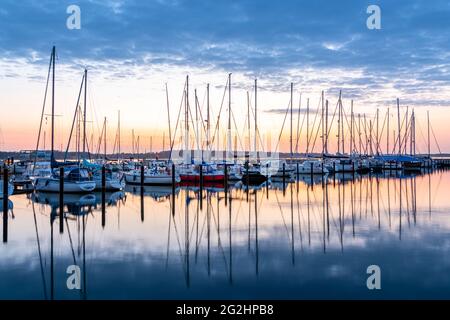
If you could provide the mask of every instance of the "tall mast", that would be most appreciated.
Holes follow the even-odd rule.
[[[56,50],[55,46],[53,46],[52,51],[52,105],[51,126],[51,163],[53,167],[54,155],[54,123],[55,103],[55,64]]]
[[[353,129],[353,100],[351,100],[351,111],[350,128],[350,151],[349,149],[350,156],[353,152],[353,138],[354,134]]]
[[[408,133],[408,129],[410,129],[410,125],[411,123],[409,119],[409,106],[407,106],[405,121],[406,123],[404,139],[404,145],[402,144],[404,152],[405,155],[407,152]],[[409,121],[409,125],[408,123]]]
[[[339,94],[338,107],[338,130],[337,137],[338,151],[336,152],[340,153],[341,149],[340,139],[341,135],[340,133],[341,127],[341,103],[340,105],[341,97],[341,90]]]
[[[136,147],[135,149],[135,140],[134,133],[134,129],[132,129],[132,152],[134,156],[136,152],[135,151]]]
[[[251,133],[250,116],[250,100],[249,93],[247,90],[247,130],[248,138],[247,140],[248,150],[245,151],[249,151],[251,150]],[[249,155],[250,152],[248,152]]]
[[[358,114],[358,131],[359,147],[359,153],[361,156],[362,152],[362,148],[361,131],[361,117],[359,113]]]
[[[306,137],[307,142],[306,147],[306,156],[310,155],[309,154],[309,98],[307,98],[307,111],[306,118],[307,116],[306,124],[307,128]]]
[[[390,119],[390,111],[388,106],[387,111],[387,129],[386,146],[386,154],[389,154],[389,133],[390,127],[389,129]]]
[[[293,84],[291,81],[291,95],[290,112],[290,155],[291,161],[292,163],[293,153],[293,141],[292,137],[293,129]]]
[[[168,120],[169,138],[169,146],[173,145],[172,144],[172,134],[171,129],[170,112],[170,106],[169,101],[168,86],[166,82],[165,86],[166,90],[166,100],[167,112]],[[165,148],[165,143],[163,143],[163,152]],[[170,154],[169,157],[170,159]]]
[[[324,121],[325,121],[324,116],[324,111],[325,113],[324,106],[324,92],[322,89],[321,96],[321,120],[322,118],[321,125],[321,130],[322,136],[321,134],[322,142],[322,156],[325,152],[325,141],[324,130],[325,126]]]
[[[415,155],[415,117],[414,108],[412,111],[411,120],[410,137],[410,153],[411,155]]]
[[[107,137],[106,139],[107,135],[106,131],[107,129],[107,119],[105,116],[104,121],[104,158],[106,161],[107,149]]]
[[[254,80],[255,99],[255,116],[254,114],[255,120],[255,127],[254,144],[254,150],[256,154],[257,152],[257,138],[258,132],[257,115],[257,79]]]
[[[209,90],[210,86],[208,82],[207,87],[207,120],[206,139],[207,151],[208,157],[208,161],[210,161],[210,120],[210,94]]]
[[[379,155],[379,110],[377,107],[376,116],[376,154]]]
[[[189,161],[190,160],[189,139],[189,77],[187,74],[186,78],[186,82],[185,101],[185,148],[184,152],[186,153],[184,156],[186,165]]]
[[[429,112],[427,109],[427,132],[428,148],[428,156],[430,159],[431,155],[430,140],[430,123],[429,116]]]
[[[325,113],[325,153],[328,154],[328,100],[326,100],[326,103],[325,108],[326,106]]]
[[[88,82],[87,73],[87,69],[85,69],[84,72],[85,78],[84,97],[84,101],[83,120],[83,157],[85,156],[86,148],[86,120],[87,102],[87,90]]]
[[[195,105],[195,129],[196,141],[197,151],[199,151],[199,139],[200,141],[199,133],[198,120],[199,122],[198,115],[198,109],[199,107],[197,93],[197,89],[194,89]]]
[[[401,145],[401,141],[400,137],[401,133],[400,132],[401,128],[400,121],[400,113],[399,98],[397,98],[397,108],[398,132],[397,131],[398,139],[398,154],[400,155],[402,150]]]
[[[232,146],[231,147],[232,142],[231,138],[231,75],[233,74],[229,73],[228,84],[228,117],[227,144],[227,159],[229,155],[230,156],[231,156]]]
[[[120,123],[120,109],[118,112],[118,159],[120,158],[121,152],[121,140]]]

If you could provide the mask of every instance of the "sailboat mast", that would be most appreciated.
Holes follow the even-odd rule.
[[[85,157],[86,147],[86,120],[87,102],[87,90],[88,82],[87,73],[87,69],[85,69],[84,72],[85,79],[84,96],[84,101],[83,120],[83,157]]]
[[[401,147],[401,141],[400,137],[401,133],[400,132],[401,128],[400,121],[400,113],[399,98],[397,98],[397,108],[398,132],[397,131],[398,139],[398,153],[400,156],[402,148]]]
[[[209,90],[210,86],[208,82],[207,87],[207,125],[206,136],[206,140],[208,156],[208,160],[209,162],[210,158],[209,156],[211,151],[210,150],[210,94]]]
[[[228,118],[227,137],[227,158],[230,157],[231,157],[232,146],[231,127],[231,75],[233,74],[229,73],[228,82]]]
[[[107,134],[106,132],[107,128],[107,119],[105,116],[104,121],[104,158],[106,161],[107,148],[107,144],[106,140]]]
[[[54,155],[54,124],[55,104],[55,66],[56,48],[57,47],[53,46],[52,51],[52,105],[51,126],[51,163],[53,167]]]
[[[118,159],[120,158],[121,152],[121,140],[120,123],[120,109],[118,112]]]
[[[186,165],[189,161],[190,159],[189,142],[189,115],[188,117],[189,111],[189,77],[187,74],[186,78],[186,82],[185,101],[185,148],[184,152],[186,153],[184,156]]]
[[[412,111],[411,120],[410,137],[410,154],[413,155],[415,154],[415,117],[414,108]]]
[[[328,100],[326,100],[325,108],[325,153],[328,154]]]
[[[293,153],[293,141],[292,137],[293,129],[293,84],[291,81],[291,93],[290,112],[290,159],[292,163]]]
[[[390,130],[389,132],[390,128],[389,129],[390,121],[390,111],[388,106],[387,111],[387,129],[386,146],[386,154],[389,154],[389,136]]]
[[[199,130],[198,121],[199,123],[198,110],[199,106],[197,94],[197,89],[194,89],[195,107],[195,130],[196,142],[197,150],[198,152],[200,148],[199,143],[200,138],[199,135]]]
[[[341,149],[339,148],[341,147],[340,140],[341,134],[340,136],[341,124],[341,103],[340,105],[341,97],[341,90],[339,94],[338,107],[338,128],[337,139],[338,151],[336,152],[340,153]]]
[[[376,116],[376,154],[379,155],[379,110],[377,107]]]
[[[321,125],[321,129],[322,151],[322,155],[324,154],[325,150],[325,144],[324,127],[325,127],[324,120],[325,122],[324,115],[324,92],[322,89],[321,96],[321,120],[322,118]]]
[[[168,90],[168,86],[166,82],[165,86],[166,92],[166,100],[167,112],[168,120],[169,138],[169,145],[173,144],[172,143],[172,134],[171,129],[170,112],[169,95]],[[164,146],[165,142],[163,145],[163,152],[164,150]]]
[[[429,112],[427,109],[427,132],[428,148],[428,157],[431,158],[431,154],[430,141],[430,123],[429,116]]]
[[[258,131],[257,114],[257,79],[254,80],[255,99],[255,116],[254,114],[255,120],[255,127],[254,144],[254,150],[257,156],[259,163],[259,160],[257,150],[257,141]]]
[[[307,142],[306,147],[306,156],[310,155],[309,154],[309,98],[307,98],[307,103],[306,118],[306,128],[307,126],[306,134],[306,138]]]
[[[350,151],[349,149],[350,155],[353,153],[353,121],[353,100],[351,100],[351,111],[350,128]]]
[[[249,152],[246,154],[249,154],[251,149],[251,133],[250,116],[250,100],[249,93],[247,90],[247,131],[248,137],[247,142],[248,150],[245,150]]]
[[[361,156],[362,152],[362,148],[361,131],[361,116],[358,112],[358,132],[359,148],[359,153]]]

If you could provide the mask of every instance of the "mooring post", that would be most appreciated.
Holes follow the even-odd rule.
[[[106,178],[106,169],[104,165],[102,166],[101,179],[101,187],[102,193],[101,197],[102,205],[102,226],[104,229],[106,222]]]
[[[60,179],[59,180],[59,230],[61,234],[63,233],[64,229],[64,223],[63,225],[64,219],[64,167],[60,167],[59,170]]]
[[[297,177],[298,175],[299,177],[299,164],[297,161],[296,166]]]
[[[6,164],[4,164],[3,173],[3,242],[6,243],[8,238],[8,188],[9,190],[8,181],[8,170]]]
[[[199,198],[200,206],[200,210],[202,210],[203,206],[202,200],[203,196],[203,164],[200,164],[199,169],[200,167],[200,187]]]
[[[355,164],[353,160],[352,162],[352,180],[354,180],[355,176]],[[361,174],[361,171],[360,172]]]
[[[333,172],[334,170],[333,175],[333,187],[335,187],[336,183],[336,164],[337,163],[333,162]]]
[[[283,185],[283,189],[285,188],[285,184],[286,180],[285,182],[286,178],[285,174],[286,172],[285,163],[283,163],[282,170],[283,179],[282,177]]]
[[[313,179],[314,171],[313,173],[314,167],[313,169],[313,164],[311,161],[310,166],[310,171],[311,169],[310,174],[311,184],[313,184]]]
[[[227,206],[228,202],[228,168],[226,163],[225,162],[224,173],[224,183],[225,201],[225,206]]]
[[[144,163],[141,164],[140,173],[140,186],[141,184],[140,192],[141,210],[141,221],[144,222]]]
[[[174,217],[175,213],[175,201],[176,183],[176,174],[175,169],[176,171],[175,164],[172,164],[172,199],[172,214]]]
[[[267,162],[266,167],[266,198],[269,199],[269,165]]]

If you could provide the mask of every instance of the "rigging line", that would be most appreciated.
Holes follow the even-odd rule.
[[[312,131],[313,131],[315,126],[320,109],[321,101],[322,97],[320,96],[318,104],[314,118],[312,128],[311,132]],[[307,142],[309,146],[311,141],[312,136],[309,136],[309,140]],[[320,124],[319,122],[319,126],[318,129],[319,131]]]
[[[167,247],[166,257],[166,261],[165,266],[167,271],[169,258],[170,244],[171,226],[172,218],[171,219],[172,213],[171,215],[172,209],[172,202],[171,200],[169,204],[170,208],[169,217],[168,234]]]
[[[336,104],[335,110],[332,117],[329,127],[328,131],[326,137],[327,135],[327,139],[328,138],[331,132],[332,127],[336,114],[339,104],[339,100]]]
[[[44,295],[44,296],[46,300],[48,299],[47,288],[46,284],[45,275],[42,259],[42,255],[40,245],[39,235],[38,231],[36,215],[34,203],[34,201],[32,201],[32,206],[34,219],[36,235],[38,248],[38,252],[39,256],[41,273],[43,283]]]
[[[211,204],[211,211],[214,222],[214,223],[216,227],[218,238],[218,246],[222,255],[226,268],[226,272],[228,277],[228,264],[225,253],[223,247],[221,243],[222,243],[220,239],[220,231],[216,218],[214,210],[214,208]]]
[[[382,127],[381,132],[378,137],[377,142],[377,152],[382,153],[381,143],[384,130],[388,116],[388,113],[386,113],[385,118],[384,118]]]
[[[233,121],[234,124],[236,129],[237,135],[241,149],[242,150],[244,150],[241,138],[239,134],[239,133],[236,121],[234,115],[233,111],[231,111],[231,113]]]
[[[34,162],[35,164],[37,160],[37,152],[39,148],[39,144],[41,135],[43,119],[44,119],[45,108],[48,90],[49,83],[50,77],[51,67],[52,65],[53,55],[51,55],[50,59],[48,72],[46,85],[41,115],[40,125],[39,128],[37,141],[36,148],[36,152]],[[36,166],[33,166],[33,174],[34,172],[34,167]]]
[[[215,141],[216,133],[221,129],[219,128],[220,122],[220,118],[224,104],[224,100],[228,89],[228,78],[227,78],[222,99],[221,104],[217,118],[216,126],[215,127],[212,139],[211,140],[211,145],[213,145]]]
[[[65,222],[66,222],[66,226],[68,231],[69,241],[71,246],[72,256],[74,263],[74,265],[77,265],[75,252],[74,249],[72,239],[68,222],[67,216],[64,216]]]
[[[405,124],[406,116],[406,114],[405,114],[400,127],[400,133],[397,133],[397,136],[395,141],[394,146],[392,150],[392,154],[395,154],[395,152],[397,145],[398,144],[400,143],[399,138],[399,137],[401,134],[402,128],[403,130],[403,125]]]
[[[278,137],[278,140],[276,145],[275,152],[279,151],[278,150],[279,145],[284,128],[285,123],[287,118],[288,112],[289,114],[289,109],[292,102],[290,98],[288,106],[286,110],[285,116],[282,125],[282,129],[281,127],[280,133]]]
[[[435,142],[440,154],[442,154],[441,150],[436,137],[432,126],[430,124],[430,128],[435,141]]]
[[[173,223],[176,236],[178,244],[179,253],[181,262],[182,262],[181,265],[183,272],[186,277],[187,273],[186,267],[184,263],[183,253],[182,251],[181,244],[178,231],[175,220],[173,215],[170,215],[173,220]]]
[[[286,234],[288,238],[289,243],[291,244],[292,242],[293,234],[291,238],[290,233],[289,231],[286,222],[284,218],[283,211],[276,191],[275,194],[275,195],[280,213],[281,216],[286,230]]]
[[[305,120],[306,116],[305,115],[303,116],[300,128],[299,130],[298,124],[300,119],[301,113],[301,102],[302,94],[300,93],[299,105],[298,112],[297,130],[296,139],[296,144],[295,149],[298,150],[301,134]]]
[[[79,92],[75,110],[71,128],[67,145],[66,150],[64,157],[64,162],[66,161],[70,145],[72,137],[74,127],[77,116],[79,105],[80,100],[82,92],[82,90],[85,78],[84,74],[83,74]]]
[[[258,128],[255,128],[255,134],[256,134],[258,139],[259,139],[260,146],[263,152],[265,152],[265,150],[261,135],[260,136],[260,132]],[[255,112],[250,100],[250,109],[252,113],[253,117],[253,120],[255,120]],[[253,91],[252,94],[253,96]],[[270,151],[269,149],[268,151]]]
[[[412,119],[406,119],[406,124],[405,132],[402,138],[401,139],[401,145],[405,147],[406,149],[406,139],[408,139],[409,129],[410,131],[410,125],[412,121]],[[405,117],[406,118],[406,114]]]
[[[421,128],[420,123],[417,122],[416,125],[418,126],[420,134],[421,134],[423,141],[423,142],[426,146],[428,143],[427,144],[427,139],[425,137]],[[419,153],[420,155],[420,150]]]
[[[314,139],[312,148],[308,151],[311,153],[313,153],[315,146],[318,136],[320,128],[321,128],[322,120],[322,118],[319,122],[317,129],[316,134]]]
[[[185,98],[185,96],[187,83],[185,80],[185,82],[181,99],[176,123],[175,128],[172,139],[172,141],[170,141],[170,156],[172,153],[176,138],[176,135],[180,119],[181,112]]]

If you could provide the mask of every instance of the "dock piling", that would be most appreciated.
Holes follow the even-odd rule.
[[[59,177],[60,175],[59,184],[59,231],[61,235],[64,231],[64,198],[64,167],[60,167],[59,170]]]

